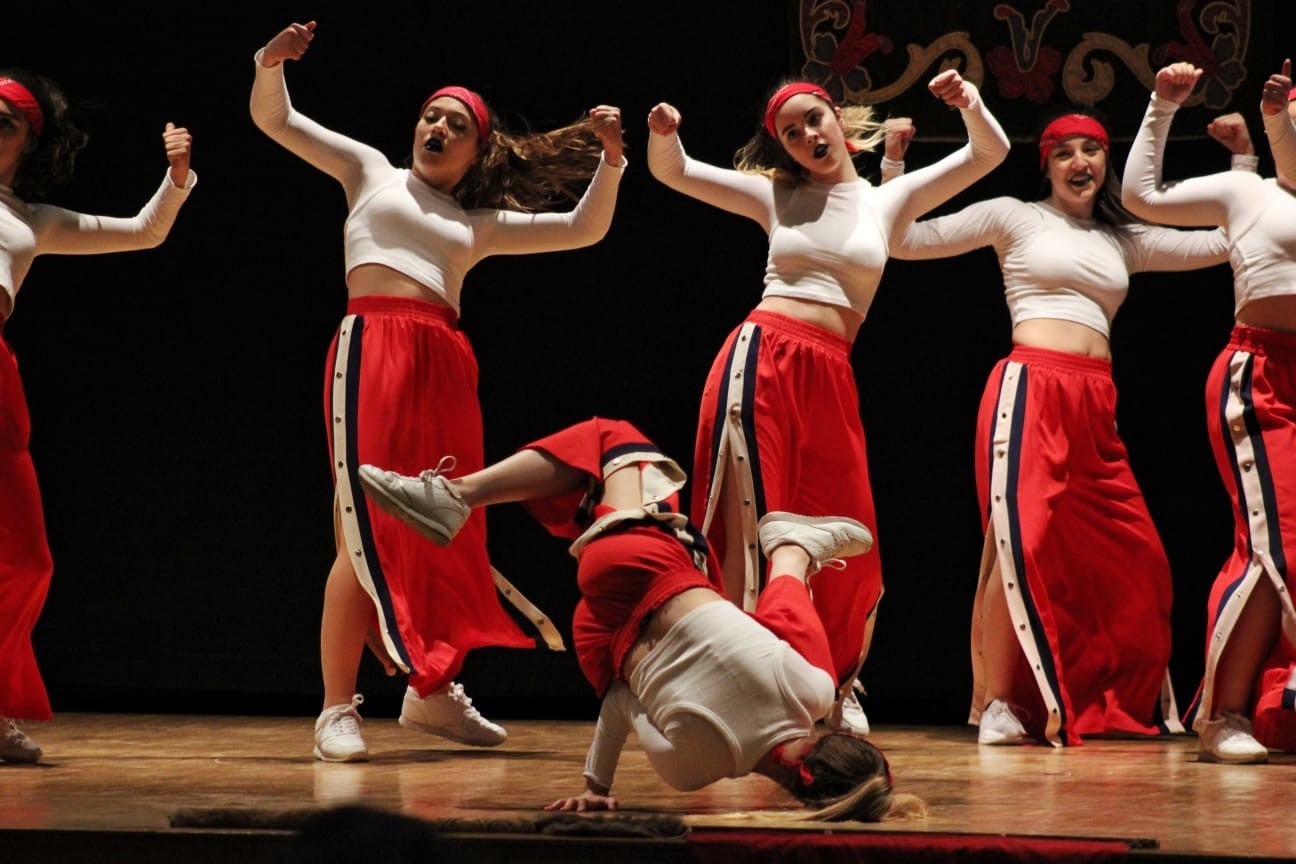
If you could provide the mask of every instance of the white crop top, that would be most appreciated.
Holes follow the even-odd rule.
[[[717,167],[688,158],[676,133],[666,136],[650,134],[647,161],[654,176],[677,191],[758,222],[770,238],[763,296],[784,296],[849,308],[865,316],[873,299],[894,237],[914,219],[957,194],[999,164],[1010,148],[1005,134],[977,96],[971,107],[961,111],[969,136],[969,144],[932,165],[888,181],[878,188],[863,179],[850,183],[826,184],[807,181],[791,187],[776,183],[767,176]]]
[[[88,215],[45,204],[28,204],[17,197],[9,187],[0,185],[0,289],[8,296],[11,313],[18,292],[35,257],[44,254],[94,254],[143,249],[157,246],[166,238],[181,206],[197,181],[197,175],[190,171],[184,187],[176,187],[167,176],[153,196],[135,216],[126,218]]]
[[[1258,298],[1296,294],[1296,194],[1275,181],[1240,171],[1230,171],[1163,184],[1161,178],[1166,137],[1178,104],[1153,95],[1125,166],[1123,203],[1140,217],[1171,224],[1190,225],[1223,225],[1230,241],[1230,259],[1234,273],[1235,313]],[[1296,183],[1296,129],[1285,112],[1263,117],[1273,156],[1285,175]]]
[[[408,170],[395,168],[380,151],[330,130],[292,109],[281,64],[268,68],[261,65],[258,51],[250,108],[255,123],[271,138],[344,185],[349,213],[344,229],[346,273],[363,264],[377,263],[398,271],[434,291],[458,313],[464,276],[475,263],[493,254],[521,254],[572,249],[593,244],[607,234],[625,161],[619,166],[609,166],[603,158],[580,202],[568,213],[528,213],[491,209],[464,210],[454,198],[429,187]]]
[[[1139,224],[1117,227],[1096,220],[1072,218],[1042,201],[1026,203],[1008,196],[973,204],[958,213],[913,223],[892,253],[899,259],[930,259],[957,255],[984,246],[993,246],[999,258],[1012,325],[1040,317],[1081,323],[1109,337],[1111,319],[1126,297],[1131,273],[1154,270],[1190,270],[1228,261],[1228,240],[1222,231],[1183,231]]]
[[[618,760],[629,732],[634,730],[657,773],[676,789],[692,790],[724,778],[750,774],[761,758],[781,742],[811,734],[817,722],[831,711],[836,690],[828,673],[808,662],[792,647],[728,601],[705,604],[687,613],[649,652],[627,682],[618,679],[606,692],[586,762],[585,777],[602,787],[611,789]]]

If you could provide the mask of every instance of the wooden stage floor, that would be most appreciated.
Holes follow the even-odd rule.
[[[509,722],[510,740],[498,749],[471,749],[402,729],[392,718],[369,718],[363,725],[373,761],[363,764],[324,764],[311,758],[313,718],[62,714],[51,724],[27,729],[45,750],[45,761],[33,766],[0,765],[0,836],[16,837],[15,831],[168,831],[171,813],[181,809],[246,808],[287,811],[357,802],[429,819],[532,819],[545,802],[582,788],[580,772],[592,723],[521,721]],[[872,737],[888,754],[900,789],[924,797],[932,810],[928,819],[861,828],[876,831],[993,834],[1156,841],[1146,855],[1296,858],[1296,754],[1278,754],[1267,766],[1225,766],[1197,763],[1195,737],[1145,741],[1093,741],[1075,749],[977,747],[972,728],[882,727]],[[699,827],[725,823],[715,817],[738,810],[790,806],[790,800],[763,777],[724,781],[698,793],[676,793],[658,780],[631,739],[615,783],[624,813],[676,815]]]

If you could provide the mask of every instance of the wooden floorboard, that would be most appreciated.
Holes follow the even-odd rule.
[[[98,832],[132,833],[157,844],[185,836],[169,827],[173,812],[228,809],[272,814],[358,802],[427,819],[482,820],[534,819],[545,802],[577,791],[591,723],[520,721],[508,723],[510,738],[502,748],[470,749],[403,729],[391,718],[368,718],[363,726],[373,759],[366,764],[325,764],[311,757],[313,718],[62,714],[51,724],[27,728],[47,753],[40,765],[0,767],[0,832],[56,832],[91,843]],[[885,727],[874,731],[874,740],[888,753],[899,788],[927,800],[932,814],[924,820],[859,826],[857,830],[1126,839],[1147,855],[1296,858],[1296,824],[1287,805],[1296,799],[1296,755],[1280,754],[1267,766],[1224,766],[1196,762],[1196,739],[1186,737],[1148,741],[1092,741],[1073,749],[978,747],[971,728]],[[718,783],[698,793],[677,793],[659,781],[633,743],[623,758],[615,786],[625,814],[682,816],[693,826],[742,826],[730,813],[793,806],[771,782],[756,776]]]

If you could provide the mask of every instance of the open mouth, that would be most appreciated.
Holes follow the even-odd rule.
[[[444,143],[442,139],[435,137],[430,137],[424,145],[424,149],[431,152],[439,153],[444,152]]]
[[[1074,189],[1080,190],[1085,188],[1092,184],[1094,180],[1093,176],[1089,174],[1083,174],[1069,178],[1067,182]]]
[[[813,153],[815,159],[822,159],[829,153],[829,146],[825,143],[820,143],[814,148]]]

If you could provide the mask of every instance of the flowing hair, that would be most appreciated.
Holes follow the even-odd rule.
[[[452,195],[465,209],[482,208],[505,209],[526,212],[538,212],[578,201],[585,186],[593,176],[602,157],[602,143],[594,133],[593,121],[587,118],[548,132],[509,133],[502,130],[494,110],[489,108],[491,134],[482,156],[468,171],[452,191]]]
[[[780,141],[770,135],[764,124],[763,117],[754,135],[736,151],[732,162],[738,171],[765,175],[782,184],[796,185],[808,178],[808,172],[789,155]],[[885,139],[885,122],[877,119],[873,107],[860,104],[845,104],[838,106],[828,101],[827,107],[840,109],[840,122],[846,141],[856,148],[856,154],[873,152]],[[784,84],[767,93],[767,101]]]
[[[71,122],[69,102],[59,85],[44,75],[21,69],[0,69],[0,77],[11,78],[26,87],[36,99],[43,115],[44,125],[43,134],[36,139],[35,147],[22,155],[13,182],[14,192],[25,201],[39,200],[70,181],[73,174],[77,154],[88,142],[88,136]]]

